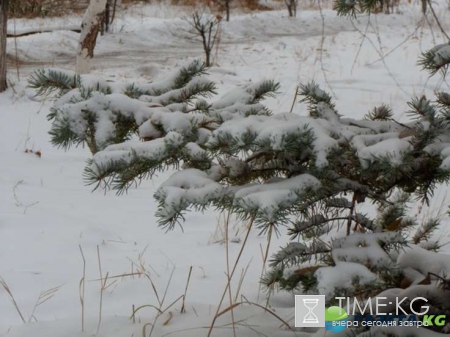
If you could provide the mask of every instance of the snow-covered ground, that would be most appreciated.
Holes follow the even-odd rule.
[[[38,101],[26,87],[26,78],[33,70],[43,66],[73,68],[78,34],[70,31],[56,31],[7,40],[10,57],[10,80],[16,84],[0,97],[0,275],[9,287],[26,324],[22,320],[5,290],[0,286],[0,336],[82,336],[96,334],[100,307],[102,312],[98,336],[140,336],[145,323],[152,323],[156,310],[149,306],[138,311],[134,322],[129,319],[133,307],[148,305],[159,307],[157,293],[161,300],[167,293],[162,310],[184,293],[190,267],[192,271],[186,298],[186,314],[180,314],[181,301],[171,307],[159,319],[151,336],[205,336],[226,283],[227,255],[222,233],[223,219],[214,211],[188,214],[184,229],[166,233],[158,227],[154,215],[156,206],[152,196],[156,188],[171,172],[166,172],[121,196],[101,191],[91,192],[82,181],[82,171],[90,154],[88,149],[77,148],[66,152],[50,146],[48,131],[51,124],[45,119],[52,101]],[[432,95],[437,88],[448,89],[448,84],[437,75],[431,78],[416,65],[419,53],[445,40],[430,15],[428,22],[422,18],[418,4],[401,3],[399,14],[359,17],[353,24],[349,19],[337,17],[333,10],[302,10],[296,19],[287,19],[285,10],[233,15],[231,22],[223,22],[222,38],[214,66],[209,71],[209,77],[218,83],[219,96],[236,85],[265,78],[275,79],[281,83],[280,94],[265,103],[276,113],[290,110],[297,83],[314,80],[333,93],[340,113],[347,116],[360,117],[376,104],[387,103],[393,106],[396,118],[406,118],[407,102],[413,95]],[[112,81],[121,79],[147,81],[159,76],[186,60],[203,56],[199,45],[179,38],[178,31],[187,24],[182,18],[187,9],[159,5],[130,9],[116,20],[112,33],[99,38],[93,71]],[[253,232],[239,262],[231,289],[251,301],[265,304],[265,293],[259,291],[257,284],[263,265],[263,252],[268,240]],[[259,308],[246,306],[234,309],[240,336],[302,336],[282,327],[282,323]],[[15,20],[16,31],[39,27],[76,26],[82,18],[74,16],[62,19],[40,20]],[[291,322],[293,315],[293,296],[278,292],[271,300],[270,307],[283,319]],[[232,268],[246,232],[246,225],[232,220],[232,236],[229,245],[229,261]],[[440,187],[430,209],[421,209],[421,216],[446,212],[446,187]],[[85,303],[85,332],[81,334],[80,280],[83,276],[83,261],[80,245],[86,261]],[[213,336],[232,336],[229,311],[218,320]],[[444,27],[450,30],[450,13],[442,2],[438,12]],[[55,287],[54,297],[37,306],[41,292]],[[272,240],[271,252],[284,244],[287,236]],[[108,276],[100,305],[101,286],[99,260],[103,277]],[[20,60],[19,83],[14,64],[16,46]],[[295,105],[294,113],[305,114],[305,106]],[[122,276],[140,271],[148,273],[151,279],[142,275]],[[449,241],[449,232],[442,230],[443,242]],[[146,325],[147,336],[153,326]],[[366,30],[368,39],[361,39]]]

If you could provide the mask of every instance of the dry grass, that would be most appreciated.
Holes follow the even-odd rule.
[[[183,294],[177,297],[174,301],[167,305],[165,305],[166,297],[168,293],[175,270],[175,265],[173,268],[163,294],[158,291],[155,283],[152,278],[151,274],[145,269],[145,264],[142,260],[142,256],[145,250],[139,255],[139,264],[137,265],[132,262],[132,271],[134,266],[139,271],[135,273],[112,276],[113,278],[125,276],[131,276],[138,275],[138,277],[144,275],[149,281],[157,302],[157,305],[149,304],[142,305],[138,307],[132,306],[132,313],[130,317],[134,324],[136,321],[136,314],[145,308],[150,308],[156,311],[155,317],[152,323],[147,323],[143,325],[142,336],[145,337],[149,337],[152,335],[157,323],[161,316],[167,313],[167,316],[161,324],[165,326],[169,324],[173,317],[173,313],[169,310],[177,303],[181,301],[181,306],[180,313],[186,313],[186,298],[193,270],[193,266],[190,266],[186,281],[185,289]],[[146,332],[148,327],[150,327],[150,331]]]
[[[36,309],[43,304],[49,300],[58,292],[61,287],[62,286],[58,286],[47,290],[41,291],[35,304],[33,307],[32,311],[29,318],[29,322],[30,324],[33,319],[37,322],[38,321],[35,315]]]
[[[103,294],[107,287],[106,285],[108,278],[109,274],[107,271],[105,278],[103,278],[102,268],[100,252],[99,246],[97,244],[97,250],[98,264],[100,279],[100,291],[99,310],[99,314],[98,321],[97,330],[96,334],[98,334],[100,330],[102,319],[103,298]]]
[[[231,311],[235,308],[246,304],[259,308],[265,312],[271,315],[281,322],[287,329],[292,331],[294,332],[293,328],[282,318],[273,311],[257,303],[249,301],[246,297],[242,295],[242,300],[231,305],[220,312],[216,314],[215,319],[221,316],[229,311]]]
[[[26,322],[22,313],[13,295],[13,294],[6,281],[0,275],[0,284],[5,290],[13,304],[23,323],[27,323]]]
[[[9,286],[4,278],[0,276],[0,284],[4,289],[10,298],[10,299],[13,304],[16,311],[20,317],[23,323],[31,323],[33,319],[37,322],[38,321],[35,315],[37,308],[49,300],[57,293],[61,286],[58,286],[47,290],[41,291],[38,297],[34,306],[33,307],[30,315],[28,321],[25,320],[24,316],[21,311]]]
[[[98,310],[98,320],[96,334],[100,331],[102,320],[103,292],[120,280],[144,277],[149,280],[156,300],[156,304],[148,304],[137,307],[133,305],[130,320],[135,324],[137,320],[136,316],[142,309],[149,308],[156,312],[152,322],[142,324],[142,337],[151,337],[156,327],[169,325],[176,317],[172,308],[179,303],[181,307],[178,311],[182,314],[186,312],[186,300],[194,266],[189,268],[183,293],[167,305],[166,300],[175,271],[174,265],[168,280],[164,285],[164,291],[160,292],[145,264],[142,259],[146,249],[139,255],[138,264],[132,262],[132,272],[109,276],[108,272],[104,274],[99,246],[97,246],[97,259],[99,278],[90,281],[86,281],[86,260],[81,244],[79,248],[83,264],[82,277],[79,283],[79,294],[81,306],[81,330],[85,331],[85,282],[100,282],[100,297]],[[238,327],[249,329],[261,336],[265,335],[255,330],[255,326],[246,323],[247,318],[237,320],[234,316],[235,308],[245,305],[256,307],[276,318],[284,326],[292,330],[287,321],[263,305],[248,300],[241,292],[241,288],[250,265],[251,261],[242,269],[236,288],[232,294],[231,283],[236,271],[253,226],[253,219],[248,223],[246,235],[235,261],[230,265],[228,245],[229,244],[228,235],[230,219],[230,213],[224,217],[224,242],[226,246],[227,262],[226,268],[227,282],[220,302],[214,315],[211,325],[188,329],[187,330],[199,329],[208,331],[208,337],[215,329],[229,329],[233,336],[237,336],[236,331]],[[40,293],[27,322],[6,281],[0,275],[0,285],[5,289],[22,321],[25,323],[37,320],[34,314],[38,307],[52,298],[60,288],[59,286]],[[227,313],[231,314],[231,322],[224,324],[215,324],[216,320]],[[222,307],[226,296],[229,300],[229,305]],[[197,311],[192,307],[193,312],[198,317]],[[268,246],[271,241],[268,237]]]
[[[165,300],[168,293],[175,269],[175,267],[173,267],[171,274],[167,283],[162,298],[156,288],[150,276],[146,275],[150,281],[154,292],[158,302],[158,306],[151,305],[147,305],[141,306],[135,309],[132,314],[131,317],[133,320],[137,312],[143,308],[148,307],[154,308],[157,312],[157,313],[152,323],[148,323],[144,324],[142,332],[142,337],[151,337],[153,332],[160,317],[165,313],[178,302],[181,300],[183,301],[182,306],[182,310],[184,310],[184,301],[188,287],[189,282],[192,269],[191,267],[190,269],[184,294],[180,296],[171,303],[165,307],[164,306]],[[170,311],[168,317],[163,323],[163,325],[167,325],[172,318],[172,314]],[[147,333],[147,326],[152,326],[148,334]]]
[[[217,218],[216,227],[214,232],[211,236],[208,243],[213,244],[218,243],[222,245],[228,242],[239,243],[240,241],[239,236],[244,228],[241,222],[234,220],[233,222],[230,214],[228,216],[226,212],[222,212]],[[230,239],[230,231],[233,233]]]
[[[208,331],[207,337],[210,337],[215,325],[217,318],[222,316],[218,314],[222,311],[221,310],[227,292],[231,293],[231,280],[232,280],[247,242],[253,225],[254,219],[252,218],[249,223],[247,227],[247,232],[233,267],[231,271],[227,273],[227,277],[228,281],[224,290],[222,296],[220,300],[214,316]],[[231,311],[234,307],[234,304],[230,302]],[[234,331],[234,324],[233,329]],[[227,259],[228,262],[228,256]]]
[[[234,311],[235,308],[246,304],[257,307],[277,318],[282,324],[284,326],[293,331],[289,324],[274,312],[268,309],[268,298],[265,306],[249,301],[245,296],[240,294],[245,277],[251,262],[251,260],[244,269],[243,267],[235,295],[233,300],[231,287],[231,283],[236,270],[252,229],[254,219],[250,219],[250,221],[246,227],[247,231],[240,250],[234,263],[233,267],[230,272],[228,242],[229,244],[228,232],[229,234],[230,213],[223,215],[222,226],[218,221],[218,227],[223,229],[220,233],[222,234],[226,247],[226,267],[227,283],[226,285],[212,321],[208,330],[207,337],[211,336],[213,330],[217,328],[216,323],[217,319],[228,312],[231,314],[231,323],[233,334],[236,337],[236,326],[240,325],[249,328],[254,329],[246,325],[243,320],[237,321],[235,320]],[[269,252],[269,250],[273,233],[273,227],[270,227],[268,232],[267,245],[264,252],[262,251],[263,262],[262,273],[263,275]],[[229,305],[224,309],[221,308],[228,292],[229,298]],[[241,301],[237,301],[239,296],[241,297]]]

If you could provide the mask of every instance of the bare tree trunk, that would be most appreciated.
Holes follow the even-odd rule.
[[[425,14],[426,14],[427,8],[427,0],[421,0],[422,2],[422,13]]]
[[[102,28],[102,36],[105,32],[109,32],[110,20],[110,16],[111,0],[107,0],[104,14],[104,18]]]
[[[288,10],[289,17],[293,17],[292,9],[291,8],[290,4],[290,0],[285,0],[286,5]]]
[[[230,1],[232,0],[225,0],[226,10],[226,21],[228,22],[230,19]]]
[[[211,51],[209,50],[205,50],[205,54],[206,58],[205,61],[205,65],[206,67],[210,67],[211,65]]]
[[[7,29],[7,16],[8,10],[9,0],[0,0],[0,92],[6,91],[7,85],[7,76],[6,55],[6,51]]]
[[[114,0],[113,9],[111,18],[110,23],[111,25],[114,21],[116,12],[118,1],[119,0]]]
[[[195,12],[191,17],[186,19],[189,24],[194,30],[189,34],[193,34],[196,38],[200,37],[205,55],[205,66],[209,68],[212,64],[211,54],[215,47],[219,42],[220,30],[220,26],[221,18],[218,16],[209,16],[206,19],[203,15],[204,13]],[[190,38],[187,35],[186,38]]]
[[[82,26],[77,54],[76,67],[76,71],[78,74],[89,73],[91,70],[91,60],[94,55],[94,50],[101,23],[102,23],[107,0],[91,0],[89,5],[83,18]]]
[[[287,7],[288,11],[289,17],[296,17],[297,4],[297,0],[285,0],[285,3]]]

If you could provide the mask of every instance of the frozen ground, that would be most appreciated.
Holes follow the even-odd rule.
[[[90,151],[80,148],[65,152],[52,147],[47,133],[50,126],[46,118],[51,101],[37,102],[25,87],[27,75],[39,66],[73,67],[78,33],[60,31],[17,38],[17,49],[21,64],[18,83],[14,65],[15,45],[13,39],[7,40],[11,58],[10,79],[17,84],[0,97],[0,274],[9,285],[25,321],[34,323],[24,324],[4,289],[0,289],[0,336],[83,336],[96,334],[99,314],[100,288],[97,246],[99,250],[103,277],[108,273],[107,289],[103,293],[102,318],[99,336],[140,336],[144,323],[153,322],[155,310],[148,306],[137,313],[135,323],[128,319],[134,306],[159,305],[149,279],[143,276],[114,277],[141,270],[149,273],[161,298],[168,287],[164,308],[184,293],[190,266],[192,270],[186,301],[186,314],[180,314],[181,302],[177,302],[157,322],[153,336],[205,336],[226,282],[226,249],[217,233],[219,213],[190,213],[183,230],[166,233],[157,227],[152,196],[155,189],[170,173],[165,173],[122,196],[97,191],[93,193],[83,184],[82,171]],[[368,33],[359,53],[362,37],[347,18],[338,18],[332,10],[323,10],[324,22],[318,10],[300,11],[298,19],[288,19],[284,11],[233,15],[231,23],[225,23],[216,65],[209,72],[212,79],[217,81],[220,94],[245,81],[272,78],[281,82],[280,94],[266,103],[275,112],[290,110],[296,85],[313,79],[335,94],[339,111],[344,115],[360,117],[376,104],[391,103],[397,118],[405,118],[406,102],[412,95],[430,94],[437,88],[448,89],[448,84],[436,76],[430,79],[416,64],[419,53],[445,40],[436,26],[422,21],[418,4],[400,5],[401,14],[371,16],[369,25],[365,16],[354,22],[359,31]],[[186,9],[158,6],[131,10],[116,21],[112,33],[100,38],[96,51],[95,72],[112,80],[135,78],[140,81],[151,80],[188,58],[201,57],[201,48],[174,35],[185,23],[181,18]],[[252,232],[248,244],[238,266],[232,289],[236,293],[242,270],[248,267],[240,293],[250,300],[264,304],[264,297],[256,285],[262,269],[262,252],[267,240]],[[240,336],[303,336],[279,327],[281,323],[258,308],[246,306],[235,310]],[[287,322],[293,318],[293,297],[279,293],[271,299],[271,308]],[[79,16],[43,22],[39,20],[16,20],[16,31],[30,28],[79,24]],[[234,242],[229,242],[230,262],[235,260],[245,234],[245,225],[232,221]],[[81,245],[86,259],[85,332],[81,333],[81,312],[79,284],[83,274],[83,262],[78,245]],[[441,201],[446,198],[446,187],[438,190],[430,209],[422,209],[420,216],[447,212]],[[214,336],[231,336],[230,314],[226,313],[218,321]],[[52,298],[33,310],[41,292],[59,286]],[[449,14],[442,5],[438,13],[448,30]],[[285,243],[286,236],[272,241],[271,251]],[[304,106],[296,105],[294,112],[304,114]],[[448,241],[448,230],[442,230],[443,241]],[[24,151],[41,151],[41,157]],[[380,55],[388,55],[380,62]]]

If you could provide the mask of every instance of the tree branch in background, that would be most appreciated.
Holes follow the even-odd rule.
[[[426,0],[428,3],[430,9],[441,31],[450,43],[450,38],[448,34],[446,33],[441,24],[433,8],[430,0]]]
[[[67,27],[53,27],[45,28],[29,29],[10,32],[7,33],[7,38],[14,38],[27,36],[37,34],[53,32],[58,31],[70,31],[78,33],[81,33],[81,28],[77,26],[69,26]]]

